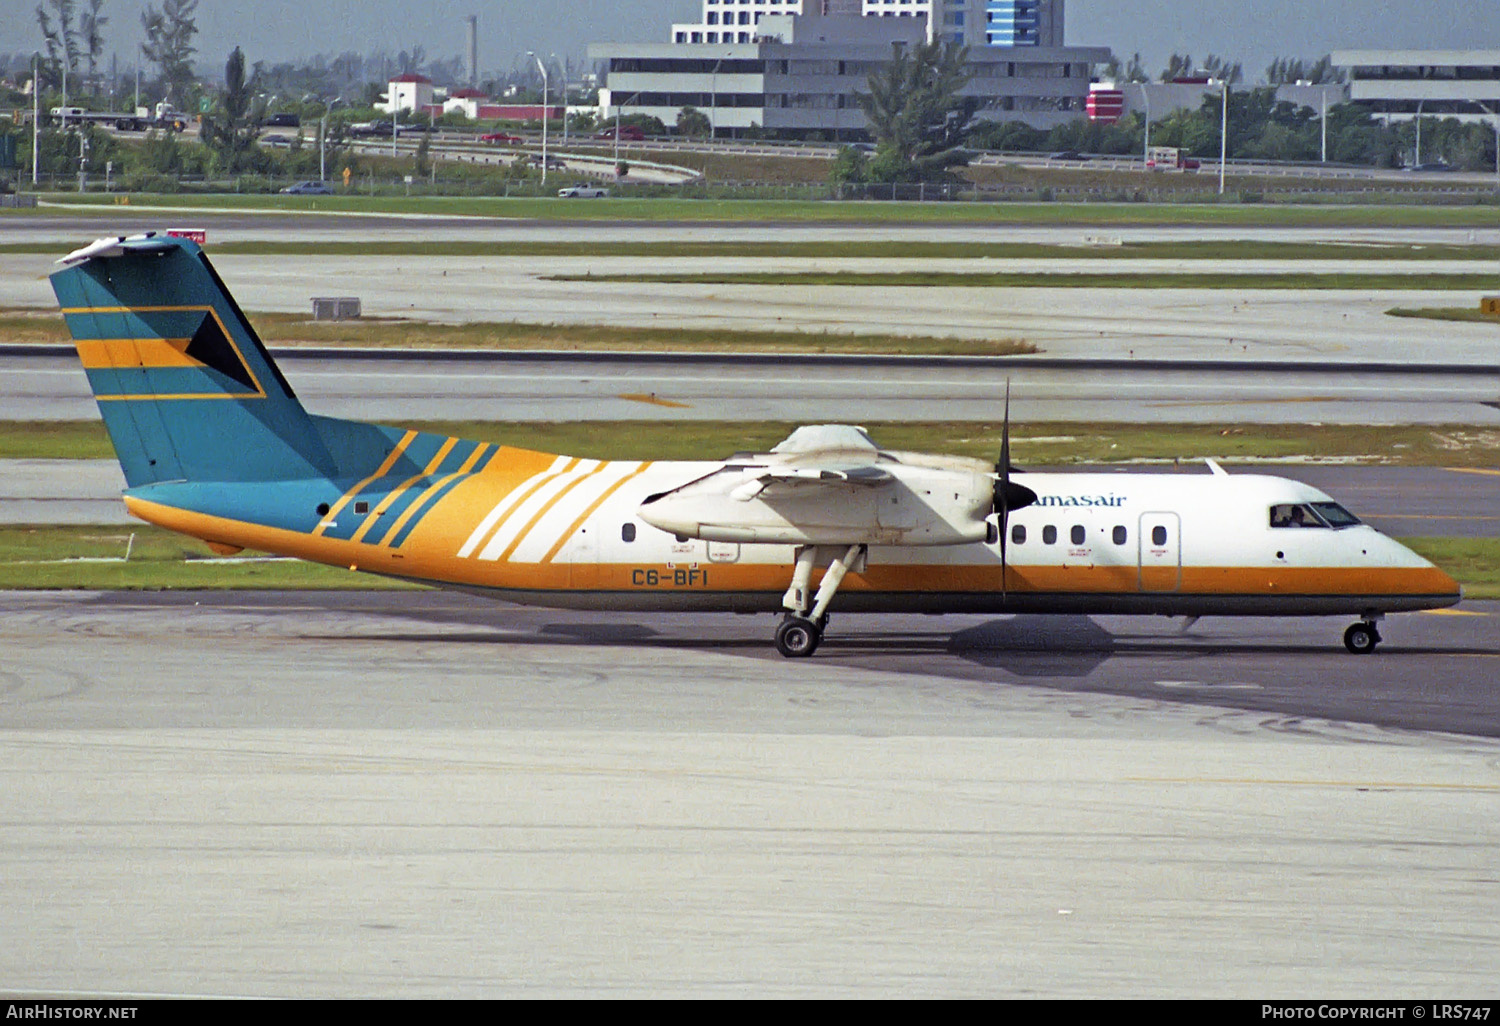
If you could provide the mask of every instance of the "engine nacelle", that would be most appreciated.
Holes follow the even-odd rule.
[[[800,477],[768,473],[767,468],[731,466],[675,490],[649,498],[637,511],[642,520],[666,532],[711,541],[748,544],[923,546],[972,544],[987,539],[994,484],[990,475],[971,471],[916,466],[882,465],[882,479],[875,483],[840,477],[836,472],[808,473]]]

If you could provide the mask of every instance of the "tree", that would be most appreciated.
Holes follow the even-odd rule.
[[[838,151],[829,174],[829,181],[833,184],[860,184],[868,181],[868,158],[864,152],[852,146],[841,146]]]
[[[191,42],[197,31],[194,15],[199,0],[164,0],[160,11],[149,4],[141,18],[147,41],[142,46],[143,56],[159,68],[159,79],[166,84],[168,98],[183,100],[194,80],[190,61],[197,51]]]
[[[967,164],[967,156],[960,147],[978,107],[978,98],[958,95],[971,76],[966,66],[968,50],[934,41],[906,47],[895,45],[892,60],[868,78],[870,93],[858,95],[859,103],[872,127],[877,143],[877,153],[869,168],[874,179],[887,182],[932,180],[950,177],[949,168]]]
[[[109,19],[99,14],[104,0],[88,0],[88,11],[82,16],[80,28],[84,51],[88,64],[88,73],[91,81],[97,81],[99,60],[102,56],[104,47],[103,29]]]
[[[46,0],[45,4],[39,3],[35,11],[48,56],[44,64],[44,73],[48,86],[57,87],[62,85],[64,69],[71,75],[77,70],[80,48],[77,30],[74,25],[75,0]],[[55,29],[47,12],[49,6],[58,18]]]
[[[679,112],[676,122],[677,135],[691,137],[709,136],[712,132],[712,125],[707,115],[695,107],[685,106]]]
[[[228,57],[225,69],[225,90],[212,112],[204,116],[201,129],[202,141],[215,153],[219,169],[230,172],[238,172],[257,162],[258,150],[255,142],[258,133],[257,124],[261,112],[253,98],[256,84],[254,79],[246,80],[244,54],[237,46]]]

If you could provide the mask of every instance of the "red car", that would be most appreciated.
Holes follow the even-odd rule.
[[[646,135],[638,126],[630,125],[621,125],[618,130],[618,139],[632,141],[644,141]],[[616,138],[616,129],[612,127],[596,134],[595,138],[601,140],[612,140]]]
[[[495,132],[479,136],[479,141],[486,143],[497,144],[514,144],[524,142],[520,136],[503,132]]]

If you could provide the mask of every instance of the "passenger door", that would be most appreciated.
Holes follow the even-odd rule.
[[[1142,513],[1139,523],[1139,584],[1141,592],[1176,592],[1181,587],[1181,554],[1180,519],[1177,514],[1168,512]]]

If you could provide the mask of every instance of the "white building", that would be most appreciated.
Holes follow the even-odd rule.
[[[869,128],[858,97],[869,90],[869,78],[891,60],[893,44],[913,45],[928,40],[925,18],[764,14],[752,42],[737,41],[722,43],[723,22],[717,23],[720,43],[606,44],[589,46],[589,58],[608,62],[606,86],[600,93],[600,113],[607,121],[620,112],[649,114],[672,126],[683,107],[697,107],[708,116],[716,135],[739,134],[755,126],[792,135],[831,134],[839,138],[862,137]],[[1039,128],[1049,128],[1084,116],[1093,65],[1109,60],[1107,48],[1027,45],[1019,47],[982,46],[969,48],[971,79],[961,93],[979,98],[979,119],[1020,120]]]
[[[753,43],[762,18],[774,15],[861,15],[867,17],[916,19],[925,26],[928,40],[935,38],[970,46],[1032,46],[1059,47],[1063,45],[1065,0],[703,0],[702,16],[699,22],[673,24],[671,39],[680,44]]]
[[[404,74],[389,80],[387,92],[382,102],[375,106],[388,113],[424,110],[433,104],[434,89],[432,81],[421,74]]]
[[[1465,120],[1488,119],[1500,113],[1500,49],[1424,51],[1404,50],[1339,50],[1332,55],[1334,65],[1348,72],[1350,99],[1367,107],[1371,113],[1392,120],[1408,120],[1418,116],[1454,116]]]

